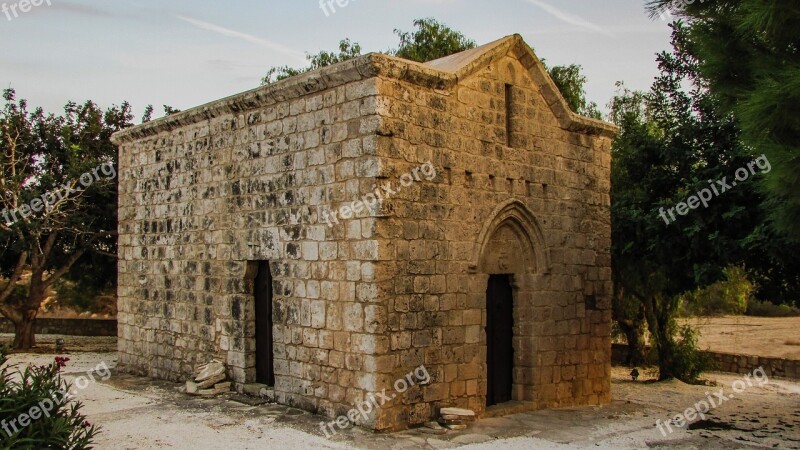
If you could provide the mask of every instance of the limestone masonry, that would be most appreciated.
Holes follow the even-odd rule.
[[[126,130],[114,136],[119,148],[119,366],[125,371],[179,382],[191,378],[196,366],[217,359],[226,363],[228,377],[239,391],[263,379],[258,365],[275,375],[268,392],[276,401],[335,417],[347,413],[372,393],[394,393],[396,382],[423,365],[431,377],[426,384],[415,383],[391,401],[357,419],[358,424],[376,430],[396,430],[433,420],[444,407],[469,408],[484,416],[509,405],[532,409],[610,402],[611,297],[610,146],[616,127],[572,113],[532,50],[516,35],[456,55],[422,64],[373,53]],[[487,319],[487,304],[494,306],[490,281],[513,295],[513,320],[506,329]],[[398,192],[329,225],[323,217],[388,184]],[[416,176],[411,184],[400,179],[428,162],[435,168],[435,177]],[[504,332],[508,332],[508,352],[487,352],[488,340],[501,347]],[[510,392],[503,394],[502,371],[508,371]],[[267,294],[257,288],[266,278],[272,287]],[[488,364],[508,356],[509,366]],[[494,396],[503,403],[486,409]]]

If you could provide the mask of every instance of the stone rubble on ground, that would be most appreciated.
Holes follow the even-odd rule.
[[[442,408],[440,411],[440,418],[437,424],[441,424],[445,429],[457,431],[466,429],[468,424],[475,421],[476,417],[475,412],[469,409],[455,408]]]
[[[184,392],[191,395],[208,396],[214,396],[230,392],[232,383],[226,380],[226,370],[224,364],[215,360],[209,363],[198,366],[195,371],[195,376],[193,380],[187,380],[184,388]]]
[[[424,427],[420,430],[426,433],[438,435],[446,434],[447,430],[443,427],[436,421],[432,421],[430,422],[426,422]]]

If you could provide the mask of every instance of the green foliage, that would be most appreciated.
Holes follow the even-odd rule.
[[[5,218],[0,223],[0,274],[4,279],[4,287],[0,292],[0,313],[16,325],[31,331],[15,337],[15,348],[27,348],[34,345],[31,324],[48,289],[71,271],[91,262],[108,270],[94,271],[94,277],[79,278],[93,284],[106,285],[110,271],[115,265],[117,216],[116,147],[110,140],[113,133],[131,125],[132,117],[128,103],[104,111],[91,102],[80,105],[70,102],[65,106],[63,115],[45,114],[41,107],[29,112],[26,100],[17,100],[13,89],[4,91],[5,102],[0,111],[0,169],[4,181],[0,187],[0,210],[19,211],[47,195],[59,199],[50,206],[12,222]],[[14,290],[23,278],[27,284],[25,301],[19,302]],[[91,177],[92,182],[86,185],[82,178]]]
[[[99,430],[96,426],[89,424],[80,412],[83,405],[79,402],[72,402],[64,398],[71,386],[61,377],[60,370],[69,359],[57,358],[55,362],[45,366],[29,366],[21,370],[10,370],[6,365],[7,360],[0,349],[0,448],[7,449],[17,448],[34,449],[46,448],[61,449],[85,449],[90,448]],[[48,413],[35,414],[40,418],[30,420],[31,423],[24,427],[19,424],[20,415],[31,413],[32,407]]]
[[[611,119],[622,128],[612,147],[612,263],[615,286],[642,303],[649,330],[660,358],[659,362],[662,379],[674,376],[674,360],[677,347],[675,331],[669,324],[677,313],[681,294],[716,283],[724,277],[723,269],[732,265],[752,268],[749,277],[763,287],[767,286],[788,294],[798,290],[797,274],[800,269],[800,249],[769,230],[762,200],[755,183],[740,183],[736,188],[712,199],[707,208],[701,208],[668,224],[660,216],[661,209],[671,208],[708,186],[708,181],[728,177],[752,161],[749,148],[742,144],[736,118],[720,110],[718,101],[709,93],[707,85],[697,72],[698,62],[686,49],[688,36],[681,24],[674,24],[673,52],[660,54],[657,59],[661,73],[649,92],[632,92],[621,86],[621,93],[610,103]]]
[[[153,116],[154,110],[154,108],[152,104],[148,105],[147,105],[143,114],[141,121],[142,123],[146,123],[151,121]]]
[[[682,295],[681,314],[685,316],[712,316],[729,314],[734,315],[740,315],[746,312],[756,289],[743,268],[734,266],[723,269],[724,279],[710,285]]]
[[[361,55],[361,46],[357,43],[352,43],[348,38],[339,42],[339,52],[337,53],[322,51],[314,55],[307,54],[306,57],[311,63],[308,67],[296,69],[288,66],[278,67],[271,68],[262,80],[263,85],[268,84],[288,78],[313,70],[351,59]]]
[[[21,284],[16,284],[12,289],[5,301],[4,304],[11,306],[18,306],[23,304],[25,300],[28,296],[28,291],[27,287]],[[7,281],[0,281],[0,290],[4,290],[7,286]]]
[[[750,316],[765,317],[795,317],[800,316],[800,308],[794,307],[787,305],[777,305],[770,302],[764,302],[756,300],[752,300],[747,306],[746,315]]]
[[[700,375],[704,372],[712,369],[712,360],[710,356],[698,350],[697,345],[698,334],[691,326],[686,325],[677,330],[677,335],[673,365],[673,372],[676,378],[688,383],[694,384],[698,384]]]
[[[460,32],[454,30],[432,18],[416,19],[413,23],[417,30],[406,32],[397,29],[393,30],[400,40],[398,49],[393,52],[394,56],[424,63],[477,47],[473,40],[467,38]]]
[[[783,234],[800,241],[800,198],[797,194],[800,189],[800,120],[800,59],[800,11],[796,0],[717,0],[701,2],[674,2],[670,0],[652,0],[647,3],[654,16],[667,7],[688,21],[687,49],[699,62],[698,70],[707,81],[722,111],[733,114],[740,122],[743,138],[756,154],[766,154],[775,169],[762,181],[772,225]]]
[[[168,105],[163,105],[165,116],[176,114],[181,112],[181,110]]]
[[[362,52],[360,44],[352,42],[348,38],[339,42],[339,49],[338,53],[323,51],[313,55],[307,53],[306,58],[311,64],[304,68],[292,68],[288,66],[276,67],[271,68],[262,80],[262,85],[270,84],[274,82],[289,78],[306,72],[328,66],[361,56]]]
[[[412,32],[394,31],[400,39],[399,47],[395,50],[390,50],[389,53],[402,58],[420,62],[424,62],[450,55],[475,47],[474,41],[468,39],[462,34],[431,18],[414,20],[414,25],[417,29]],[[287,66],[270,68],[260,84],[265,85],[310,71],[355,58],[362,55],[362,49],[359,43],[345,39],[339,42],[339,52],[320,51],[316,54],[307,54],[306,59],[310,62],[309,66],[301,68],[294,68]]]
[[[80,312],[98,312],[97,297],[108,291],[106,291],[90,282],[74,282],[67,279],[63,279],[56,284],[55,289],[58,294],[58,304],[62,306],[70,307],[74,310]]]
[[[549,74],[572,110],[579,114],[601,120],[602,116],[595,102],[589,103],[586,98],[584,87],[588,79],[582,74],[582,66],[575,64],[567,66],[555,66],[548,69]]]
[[[152,104],[146,106],[145,110],[141,119],[141,123],[147,123],[153,120],[154,108]],[[168,115],[176,114],[181,112],[181,110],[168,105],[163,105],[164,112],[165,116],[170,116]]]

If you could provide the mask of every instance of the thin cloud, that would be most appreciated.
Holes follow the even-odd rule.
[[[305,62],[304,55],[300,52],[294,50],[284,46],[259,37],[233,30],[207,22],[180,15],[176,15],[177,18],[190,24],[198,28],[241,40],[291,56]]]
[[[52,10],[60,10],[71,13],[94,17],[113,17],[114,14],[102,9],[92,6],[63,1],[54,3],[51,7]]]
[[[55,3],[49,4],[44,4],[40,7],[31,9],[28,15],[35,15],[52,13],[54,11],[62,12],[70,14],[85,16],[96,18],[97,17],[122,17],[120,14],[112,13],[103,9],[67,1],[62,0]]]
[[[528,2],[539,7],[549,14],[568,24],[583,28],[588,30],[606,35],[612,37],[616,36],[606,28],[579,17],[566,12],[540,0],[525,0]]]
[[[536,30],[518,31],[522,36],[545,35],[572,34],[590,34],[597,33],[593,30],[589,30],[585,28],[573,26],[556,26],[558,27],[542,28]],[[615,35],[622,34],[660,34],[669,33],[669,28],[655,26],[641,26],[633,25],[631,26],[618,26],[608,27],[607,30]]]

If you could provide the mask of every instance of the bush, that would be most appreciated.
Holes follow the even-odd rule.
[[[698,384],[701,373],[706,371],[712,368],[712,360],[710,356],[702,352],[697,349],[697,332],[687,324],[677,330],[678,339],[676,339],[674,358],[674,373],[677,378],[687,383]]]
[[[79,402],[70,402],[68,394],[70,386],[61,376],[60,371],[69,359],[57,357],[54,363],[44,366],[29,366],[23,370],[10,370],[6,365],[7,359],[0,348],[0,449],[38,449],[42,448],[73,449],[88,449],[99,430],[87,422],[85,417],[79,411],[83,405]],[[21,422],[28,424],[23,426]]]
[[[755,286],[749,279],[746,271],[740,267],[729,267],[723,270],[725,279],[706,287],[683,295],[681,299],[680,315],[685,316],[713,316],[730,314],[737,315],[744,314],[753,298]]]
[[[800,309],[786,305],[776,305],[772,303],[753,300],[748,305],[746,315],[750,316],[767,317],[791,317],[800,316]]]

